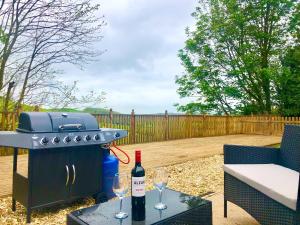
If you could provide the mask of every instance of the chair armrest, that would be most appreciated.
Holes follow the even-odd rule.
[[[273,163],[277,164],[278,162],[279,149],[277,148],[265,147],[247,146],[231,145],[224,145],[224,164],[262,164]]]

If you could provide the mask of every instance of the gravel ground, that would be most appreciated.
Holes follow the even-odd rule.
[[[204,195],[211,192],[223,192],[223,172],[222,168],[223,162],[223,155],[216,155],[214,156],[200,159],[166,167],[169,174],[169,180],[168,187],[185,193],[198,196]],[[32,218],[32,225],[55,225],[66,224],[66,215],[72,211],[92,205],[94,203],[92,199],[86,199],[74,203],[71,205],[63,205],[59,207],[45,210],[33,211]],[[17,211],[12,213],[11,206],[11,197],[7,197],[5,198],[0,198],[0,224],[6,225],[25,224],[25,217],[26,213],[24,207],[17,203]],[[154,169],[146,169],[146,184],[147,190],[153,189],[152,178]]]

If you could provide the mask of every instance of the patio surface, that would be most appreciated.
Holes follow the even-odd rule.
[[[189,139],[123,146],[121,148],[125,150],[133,157],[135,149],[143,149],[143,164],[147,171],[146,190],[153,189],[153,177],[154,167],[161,166],[165,166],[169,174],[169,178],[168,187],[182,192],[197,196],[212,192],[214,193],[205,197],[213,202],[213,225],[258,225],[258,223],[242,209],[230,203],[228,205],[228,218],[223,218],[223,171],[222,167],[223,161],[223,143],[233,144],[254,145],[260,146],[273,144],[281,142],[279,137],[252,135],[236,135],[229,136],[210,137]],[[10,195],[11,185],[12,157],[0,157],[0,193],[2,193],[2,198],[0,198],[0,224],[6,224],[13,225],[24,224],[25,220],[25,209],[17,202],[17,212],[12,212],[11,207],[11,197],[3,197],[3,195]],[[61,205],[47,210],[37,211],[33,211],[32,225],[61,225],[66,224],[66,214],[83,207],[87,207],[95,203],[90,199],[85,199],[76,203]],[[27,160],[27,155],[20,155],[18,172],[26,176]],[[129,171],[132,167],[132,161],[130,165],[121,165],[121,171]]]
[[[229,135],[227,136],[221,136],[185,139],[176,140],[161,142],[155,142],[122,146],[122,149],[129,153],[132,160],[129,165],[125,165],[121,164],[120,170],[124,171],[128,171],[133,167],[134,153],[135,149],[142,149],[142,160],[144,168],[154,168],[160,166],[164,166],[176,164],[218,154],[222,154],[224,144],[232,144],[249,145],[264,146],[279,143],[282,137],[273,136],[253,135]],[[12,176],[12,156],[5,156],[0,158],[0,197],[6,196],[11,194]],[[18,162],[18,172],[26,176],[27,172],[27,155],[20,155]]]
[[[259,225],[259,223],[243,210],[237,206],[229,202],[228,203],[228,209],[227,218],[223,218],[223,194],[217,193],[219,194],[216,194],[206,198],[207,199],[211,200],[213,204],[213,224],[216,225]]]

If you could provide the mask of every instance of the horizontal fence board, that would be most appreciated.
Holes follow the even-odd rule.
[[[282,135],[285,124],[300,124],[300,117],[263,116],[221,116],[199,115],[168,115],[167,113],[158,115],[134,114],[133,110],[131,114],[113,114],[111,110],[109,114],[93,114],[98,122],[99,127],[123,129],[128,131],[128,137],[122,139],[117,141],[118,145],[153,142],[179,139],[226,135],[245,134],[274,135]],[[15,130],[18,123],[18,114],[14,112],[0,112],[0,122],[1,130]],[[12,155],[12,149],[8,148],[1,148],[0,155]]]

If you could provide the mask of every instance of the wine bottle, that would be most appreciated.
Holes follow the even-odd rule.
[[[132,184],[131,188],[132,192],[132,220],[137,221],[141,221],[145,220],[145,171],[143,167],[141,165],[141,152],[140,150],[136,150],[135,155],[135,166],[132,170],[131,174],[132,176],[131,180]]]

